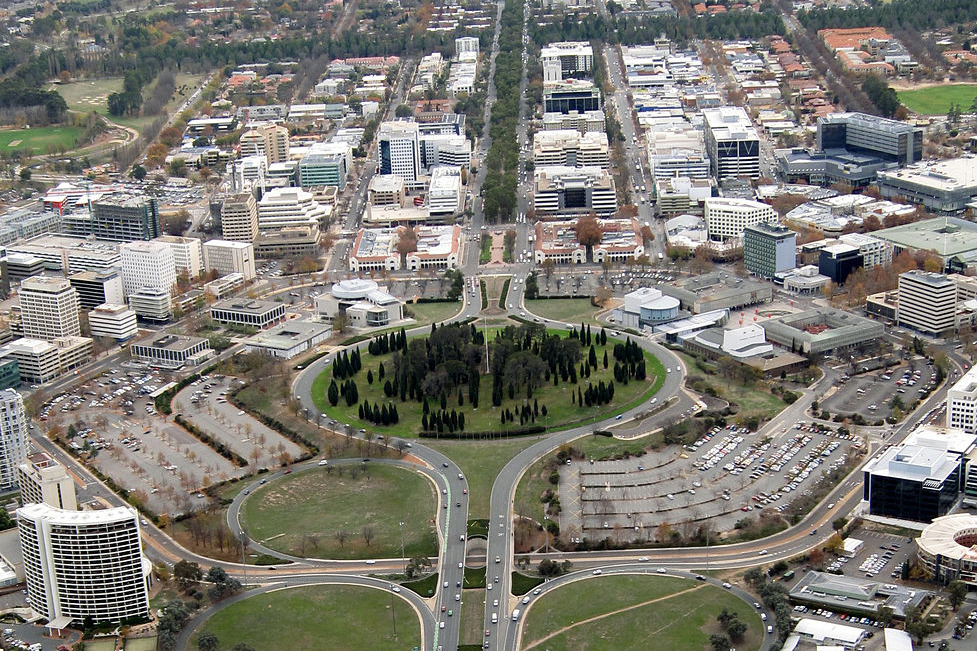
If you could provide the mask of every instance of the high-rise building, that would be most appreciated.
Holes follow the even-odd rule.
[[[241,273],[246,281],[256,277],[253,246],[252,243],[221,240],[209,240],[204,245],[205,270],[216,270],[221,276],[233,273]]]
[[[102,337],[111,338],[119,342],[130,339],[138,333],[137,322],[137,314],[133,309],[124,304],[111,304],[107,303],[95,307],[88,313],[89,325],[89,330],[92,337]]]
[[[614,182],[607,170],[595,167],[582,167],[550,166],[552,167],[535,167],[534,194],[533,199],[534,207],[538,215],[569,216],[594,212],[602,216],[609,216],[617,210],[617,200]]]
[[[796,233],[783,226],[767,222],[746,226],[743,232],[743,240],[744,262],[747,269],[750,273],[766,278],[772,278],[777,274],[796,267]]]
[[[533,139],[533,158],[535,166],[564,165],[572,167],[594,167],[609,168],[609,147],[606,133],[590,132],[581,133],[576,130],[537,131]]]
[[[189,278],[197,278],[203,270],[203,253],[200,239],[167,235],[163,235],[154,240],[168,246],[173,253],[174,264],[176,273],[180,274],[186,271]]]
[[[229,196],[222,205],[220,216],[222,236],[227,240],[252,242],[258,233],[258,213],[257,202],[253,193],[247,192]]]
[[[542,48],[540,54],[540,60],[545,69],[549,65],[555,65],[561,71],[561,79],[569,77],[579,73],[589,73],[593,70],[594,57],[593,46],[588,40],[579,42],[561,42],[553,43]]]
[[[74,483],[66,468],[44,451],[29,454],[26,461],[18,466],[18,483],[23,504],[42,503],[59,509],[70,510],[78,510]]]
[[[98,239],[120,242],[143,240],[149,240],[162,235],[160,217],[156,198],[141,195],[117,193],[92,202],[91,231],[79,234],[93,235]]]
[[[557,82],[545,83],[543,90],[544,113],[560,113],[564,114],[577,113],[583,113],[602,110],[602,104],[600,91],[592,82],[578,79],[569,79]]]
[[[705,200],[704,214],[709,239],[720,241],[742,237],[746,227],[764,222],[777,222],[777,212],[768,204],[756,201],[731,197],[710,197]]]
[[[977,434],[977,367],[972,367],[947,391],[946,427],[963,430],[969,434]]]
[[[461,179],[461,167],[437,166],[432,169],[428,195],[428,211],[431,218],[436,219],[451,217],[461,211],[464,195]]]
[[[858,247],[844,243],[840,243],[822,248],[819,253],[818,267],[819,273],[829,278],[837,284],[843,284],[851,273],[863,266],[863,259]]]
[[[25,382],[41,384],[53,379],[88,362],[91,358],[93,346],[91,338],[74,336],[68,336],[47,341],[28,338],[20,338],[10,342],[0,349],[0,355],[7,356],[16,360],[21,379]]]
[[[957,290],[956,283],[943,274],[915,270],[899,274],[898,290],[897,323],[928,334],[937,335],[953,328],[955,324],[957,303],[956,298]]]
[[[21,284],[20,296],[21,304],[21,320],[23,336],[45,340],[67,336],[77,336],[81,334],[79,318],[79,300],[77,292],[66,278],[37,276],[23,280]]]
[[[170,291],[151,287],[144,287],[128,296],[129,305],[139,318],[149,321],[158,322],[168,321],[172,315],[172,300]]]
[[[240,142],[241,156],[253,156],[257,155],[264,156],[269,163],[278,163],[287,161],[289,156],[289,133],[287,128],[281,125],[267,123],[253,125],[241,135]]]
[[[844,243],[858,248],[863,261],[863,266],[868,269],[880,265],[888,265],[892,260],[892,248],[888,242],[872,236],[860,233],[849,233],[840,235],[839,240]]]
[[[27,586],[28,602],[33,610],[55,627],[62,628],[73,622],[82,623],[87,619],[97,623],[115,622],[149,615],[148,582],[151,565],[142,553],[137,512],[133,508],[125,507],[88,511],[63,510],[42,503],[25,505],[16,512]]]
[[[120,244],[123,284],[126,294],[130,295],[142,289],[147,288],[169,292],[176,281],[176,275],[173,251],[169,246],[160,242],[152,241],[147,242],[138,241]]]
[[[276,188],[265,193],[258,205],[258,228],[260,234],[276,233],[288,228],[311,228],[318,232],[322,222],[330,213],[330,208],[319,204],[310,193],[297,188]]]
[[[68,276],[68,280],[78,293],[80,305],[83,309],[90,309],[105,303],[125,303],[122,276],[117,269],[104,271],[83,271]]]
[[[418,186],[421,169],[420,143],[418,126],[416,122],[403,121],[381,122],[379,130],[379,174],[395,174],[404,179],[405,184],[409,187]]]
[[[25,414],[23,399],[19,393],[11,388],[0,390],[0,490],[7,491],[17,486],[17,467],[27,459],[30,444],[28,430],[28,422]]]
[[[446,134],[425,134],[421,133],[420,140],[421,166],[426,169],[439,165],[444,165],[460,167],[471,167],[471,142],[464,135]]]
[[[923,128],[913,124],[862,113],[832,113],[817,119],[817,146],[820,151],[840,150],[871,155],[898,162],[903,166],[922,160],[923,138]]]
[[[710,158],[712,174],[718,179],[735,178],[744,178],[757,179],[760,175],[760,153],[759,136],[747,113],[742,107],[732,106],[717,107],[703,110],[706,149]]]
[[[329,186],[336,187],[342,190],[346,185],[348,175],[353,165],[352,149],[348,143],[316,143],[310,147],[309,152],[300,161],[298,165],[299,183],[303,189],[318,186]]]

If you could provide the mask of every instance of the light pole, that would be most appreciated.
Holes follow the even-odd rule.
[[[399,524],[400,532],[400,536],[402,555],[403,571],[406,576],[406,562],[404,541],[403,534],[403,530],[404,522],[400,520]]]

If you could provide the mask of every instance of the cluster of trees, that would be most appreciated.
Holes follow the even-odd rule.
[[[376,335],[368,345],[368,352],[372,355],[377,356],[386,354],[393,351],[406,349],[406,344],[407,340],[405,331],[402,327],[399,333],[389,332],[385,334]],[[380,379],[383,380],[383,371],[381,370]]]
[[[784,584],[773,581],[769,581],[767,576],[758,568],[753,568],[744,573],[744,579],[754,590],[766,606],[773,611],[776,622],[775,628],[781,640],[786,638],[792,628],[791,615],[792,610],[788,600],[788,591]]]
[[[440,434],[446,432],[460,432],[465,430],[465,414],[454,409],[449,410],[443,409],[433,412],[426,412],[422,414],[422,429],[425,431],[435,431]]]
[[[741,642],[748,628],[745,622],[739,619],[736,612],[730,613],[725,607],[717,617],[720,625],[724,632],[710,636],[710,643],[715,651],[729,651],[732,647],[732,642]]]
[[[340,397],[344,398],[347,406],[351,406],[359,401],[358,388],[354,380],[348,379],[337,385],[336,380],[331,380],[330,384],[327,389],[327,399],[332,407],[338,404]]]
[[[369,401],[364,400],[358,410],[359,418],[378,425],[384,425],[397,424],[399,421],[399,414],[396,407],[392,402],[385,405],[376,404],[370,405]]]
[[[337,357],[332,368],[332,374],[334,379],[343,380],[350,378],[360,371],[362,367],[360,354],[358,349],[354,349],[351,355],[346,351],[341,352]]]
[[[465,277],[463,271],[450,269],[445,272],[445,278],[449,280],[451,284],[446,294],[446,298],[453,300],[459,299],[464,291],[464,287]]]
[[[599,381],[597,385],[588,385],[587,389],[582,391],[579,385],[575,396],[572,392],[572,403],[588,407],[597,406],[611,402],[614,395],[614,384],[609,382],[606,386],[603,381]]]
[[[170,70],[163,70],[158,77],[152,92],[143,105],[142,110],[143,115],[157,115],[161,113],[166,105],[169,101],[176,89],[176,82],[174,73]]]
[[[614,344],[613,353],[615,361],[614,374],[615,380],[627,384],[631,378],[639,380],[644,380],[646,376],[645,360],[641,348],[629,337],[624,344]]]
[[[124,75],[123,90],[109,94],[107,101],[107,107],[110,115],[118,117],[136,115],[139,111],[143,104],[142,89],[152,77],[152,72],[147,68],[141,68]]]
[[[500,422],[503,424],[510,423],[514,423],[516,416],[518,415],[520,426],[530,423],[535,423],[537,418],[547,416],[547,409],[545,405],[540,406],[537,400],[534,399],[532,407],[526,404],[516,408],[514,412],[511,408],[504,408],[500,416]]]
[[[896,91],[889,86],[886,80],[874,74],[870,74],[864,80],[861,85],[861,89],[875,106],[883,117],[890,118],[894,116],[901,106]]]
[[[54,123],[62,121],[67,110],[67,105],[64,99],[55,91],[48,91],[42,90],[38,87],[29,87],[23,80],[15,78],[8,78],[0,81],[0,108],[43,107],[48,121]]]
[[[855,8],[851,10],[839,8],[798,11],[797,18],[804,26],[813,31],[825,28],[843,28],[879,26],[891,29],[904,28],[916,31],[971,23],[977,15],[977,0],[936,0],[922,4],[911,0],[896,0],[892,2]]]

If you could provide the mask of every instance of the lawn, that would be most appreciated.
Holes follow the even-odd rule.
[[[534,299],[525,301],[527,311],[546,319],[560,321],[576,325],[582,322],[594,326],[599,325],[595,318],[600,308],[592,306],[589,298],[559,298],[555,299]]]
[[[460,644],[469,644],[480,645],[485,638],[482,626],[484,621],[485,601],[489,593],[484,589],[467,589],[462,594],[462,602],[460,612],[462,619],[460,634]],[[460,616],[456,606],[453,616]]]
[[[461,310],[462,304],[460,300],[456,302],[420,303],[409,303],[405,306],[413,314],[416,321],[416,325],[427,325],[433,323],[440,323],[455,316]]]
[[[241,515],[250,537],[273,549],[298,556],[342,559],[399,557],[401,553],[401,521],[405,556],[437,554],[437,542],[431,523],[437,508],[434,490],[426,478],[404,469],[367,463],[368,471],[352,477],[351,467],[328,466],[286,476],[256,490],[243,504]],[[372,532],[372,540],[367,542],[368,530]],[[341,541],[340,532],[346,532],[346,539]]]
[[[329,648],[333,651],[371,651],[412,649],[420,646],[420,623],[416,613],[408,602],[385,591],[355,586],[308,586],[280,590],[255,596],[232,605],[218,612],[199,629],[213,633],[219,638],[219,649],[229,649],[241,642],[259,651],[294,650]],[[198,647],[194,638],[192,648]]]
[[[558,387],[548,383],[535,392],[534,397],[541,407],[545,405],[548,413],[537,418],[535,424],[551,430],[611,417],[652,396],[664,382],[664,369],[657,359],[645,352],[647,375],[646,381],[633,380],[627,385],[613,381],[613,345],[619,341],[608,339],[606,346],[594,345],[599,365],[589,379],[581,379],[576,386],[568,382],[561,382]],[[379,426],[359,419],[358,407],[366,399],[372,404],[392,402],[384,394],[378,371],[380,363],[384,363],[387,373],[393,370],[393,353],[377,356],[362,352],[362,369],[355,376],[360,402],[348,407],[342,398],[336,406],[329,405],[325,395],[333,375],[330,367],[317,377],[312,386],[312,399],[320,410],[342,423],[349,423],[356,428],[366,428],[386,434],[405,437],[416,437],[422,417],[423,405],[418,402],[394,400],[399,414],[399,423],[385,426]],[[468,402],[460,409],[453,394],[447,405],[465,414],[465,432],[493,431],[519,428],[518,420],[501,425],[499,416],[500,408],[520,408],[524,401],[519,398],[503,400],[502,407],[491,406],[492,388],[491,378],[485,377],[479,386],[479,409],[473,410]],[[613,400],[599,407],[585,407],[571,402],[571,391],[585,388],[588,381],[592,384],[614,382],[615,391]],[[603,369],[602,360],[606,349],[610,361],[609,368]],[[368,384],[366,378],[371,370],[374,378],[373,384]]]
[[[470,492],[469,519],[487,518],[489,514],[490,495],[492,486],[499,472],[506,463],[519,452],[535,442],[536,437],[527,437],[509,440],[483,441],[425,441],[425,444],[441,452],[453,460],[464,474],[468,483]]]
[[[45,127],[4,129],[0,131],[0,151],[12,151],[30,148],[36,154],[43,154],[63,148],[67,151],[73,149],[76,141],[82,133],[83,129],[79,127],[65,126],[51,126]]]
[[[123,86],[123,77],[108,77],[99,79],[78,81],[60,85],[53,87],[65,100],[70,110],[86,113],[94,111],[107,116],[107,98],[109,94],[121,91]]]
[[[950,104],[959,104],[964,112],[968,111],[977,94],[977,84],[951,84],[906,91],[898,91],[898,98],[909,110],[922,115],[946,115],[950,108]]]
[[[695,358],[681,352],[677,352],[685,364],[689,372],[687,382],[697,378],[702,379],[717,390],[718,397],[739,405],[739,410],[735,417],[745,419],[755,415],[762,420],[769,420],[784,409],[786,405],[779,397],[769,392],[766,382],[758,381],[750,385],[717,375],[706,375],[697,367]]]
[[[648,639],[665,649],[702,650],[709,648],[709,636],[720,631],[716,617],[724,607],[737,614],[749,626],[744,639],[735,643],[737,649],[756,650],[762,640],[762,623],[751,607],[720,588],[685,579],[662,577],[625,575],[581,580],[543,595],[528,611],[524,625],[522,651],[530,649],[608,651],[642,650],[648,648]],[[596,617],[601,618],[587,623],[579,622]],[[631,610],[608,614],[626,608]]]

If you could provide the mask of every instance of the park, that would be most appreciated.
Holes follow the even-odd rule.
[[[911,90],[902,90],[898,92],[898,100],[910,110],[920,115],[947,115],[952,105],[959,105],[964,112],[968,112],[977,97],[977,84],[949,84]]]

